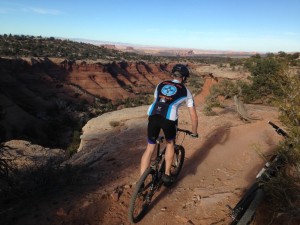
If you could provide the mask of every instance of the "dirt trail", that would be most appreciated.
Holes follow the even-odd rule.
[[[139,224],[144,225],[162,224],[166,225],[177,224],[181,225],[188,224],[202,225],[211,224],[229,224],[230,220],[228,213],[227,204],[234,206],[243,192],[254,180],[256,174],[264,163],[258,153],[270,153],[280,138],[267,123],[268,119],[277,122],[277,109],[263,106],[247,105],[249,112],[263,118],[248,124],[240,120],[234,109],[234,105],[230,105],[218,111],[218,116],[208,117],[203,114],[201,108],[197,108],[199,119],[199,139],[193,139],[186,137],[184,144],[186,151],[186,157],[183,169],[176,184],[169,188],[162,187],[147,214]],[[139,175],[139,163],[146,144],[146,130],[147,120],[146,116],[137,119],[123,121],[122,125],[113,129],[102,144],[102,148],[106,153],[91,164],[81,183],[56,192],[37,201],[31,200],[28,209],[24,209],[22,217],[15,220],[13,224],[74,225],[80,224],[87,225],[130,225],[127,215],[129,201]],[[190,129],[190,124],[187,109],[180,110],[180,127]]]

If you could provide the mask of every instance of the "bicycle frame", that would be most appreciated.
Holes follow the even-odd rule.
[[[144,172],[138,181],[130,202],[128,215],[132,223],[136,223],[141,220],[146,213],[148,207],[151,203],[152,199],[155,194],[160,188],[164,183],[162,177],[165,172],[165,168],[166,164],[164,156],[166,150],[165,146],[161,151],[161,144],[165,138],[163,136],[159,136],[156,141],[156,157],[153,162]],[[175,153],[170,173],[176,179],[181,170],[182,166],[184,162],[185,151],[182,145],[175,144]],[[178,128],[177,131],[182,132],[186,134],[191,134],[191,132],[187,130],[183,130]],[[168,185],[165,184],[166,187],[170,187]]]
[[[156,141],[157,144],[156,149],[157,147],[155,162],[151,164],[150,168],[152,168],[154,172],[153,176],[152,174],[153,180],[154,182],[150,185],[153,187],[150,187],[151,191],[151,192],[155,189],[159,189],[162,183],[161,178],[162,174],[163,175],[165,169],[163,164],[162,166],[163,158],[163,157],[165,153],[165,149],[162,150],[164,151],[160,151],[160,144],[163,142],[164,138],[163,136],[159,136]]]
[[[160,145],[163,141],[164,140],[164,136],[159,136],[156,140],[157,147],[156,145],[157,150],[156,153],[156,157],[155,161],[150,167],[157,171],[159,170],[158,166],[162,159],[165,153],[166,148],[163,149],[163,151],[160,151]],[[178,128],[177,127],[177,132],[181,132],[189,135],[193,133],[191,131]],[[177,137],[176,137],[174,145],[176,149],[176,143]],[[162,169],[164,173],[164,168],[160,168],[160,169],[160,173]],[[184,138],[182,141],[183,142]]]
[[[230,215],[233,221],[231,224],[233,225],[238,223],[241,218],[245,212],[248,208],[252,201],[255,196],[255,193],[259,190],[257,189],[262,189],[263,191],[263,187],[264,183],[271,179],[271,178],[276,176],[279,169],[284,165],[284,161],[282,157],[279,155],[274,155],[270,160],[269,162],[265,163],[264,167],[260,170],[256,177],[256,181],[247,191],[243,196],[241,200],[238,202],[234,208],[231,208],[228,204],[227,206],[231,211]],[[287,133],[275,124],[270,121],[268,121],[268,125],[269,123],[275,130],[278,134],[283,136],[284,138],[288,137]]]
[[[165,154],[166,148],[164,148],[161,152],[160,150],[160,146],[164,139],[164,136],[159,136],[156,140],[156,142],[157,146],[155,162],[151,164],[150,168],[152,168],[154,172],[152,176],[153,180],[153,184],[152,182],[150,189],[151,189],[151,198],[155,190],[159,190],[163,182],[162,182],[161,178],[165,171],[165,163],[163,158]],[[186,134],[191,134],[191,132],[190,131],[178,128],[177,129],[178,132],[182,132]],[[177,138],[178,137],[176,137],[174,145],[175,145],[175,150],[177,147],[176,142]]]

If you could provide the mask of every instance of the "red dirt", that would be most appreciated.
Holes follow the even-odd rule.
[[[277,120],[278,113],[275,108],[256,105],[246,105],[249,112],[263,119],[247,123],[240,120],[231,102],[225,108],[217,110],[218,116],[206,117],[202,111],[203,97],[196,98],[199,121],[199,139],[186,138],[183,145],[186,150],[186,157],[183,169],[176,183],[170,188],[163,187],[157,195],[148,212],[138,225],[171,225],[175,224],[182,225],[188,225],[229,224],[231,220],[228,214],[227,204],[233,207],[237,203],[245,189],[253,183],[256,175],[264,163],[259,153],[268,154],[273,151],[280,138],[266,122],[271,120],[279,124]],[[93,162],[80,180],[79,184],[63,188],[41,198],[28,200],[27,207],[21,209],[18,216],[12,220],[14,225],[42,225],[129,225],[130,223],[127,215],[130,198],[139,177],[139,163],[146,144],[146,131],[147,119],[146,112],[138,119],[122,121],[120,126],[112,129],[105,140],[98,144],[100,150],[104,151],[103,157]],[[179,124],[181,128],[190,129],[189,117],[186,109],[181,109]],[[256,225],[268,224],[271,218],[259,210]],[[273,225],[284,224],[279,218]],[[205,85],[203,92],[208,91]],[[135,108],[130,113],[135,114]],[[113,120],[118,121],[118,115]],[[289,224],[300,224],[297,222]]]
[[[267,154],[271,152],[280,138],[266,122],[271,119],[276,123],[277,112],[274,108],[251,105],[246,106],[251,112],[264,119],[248,123],[240,121],[234,110],[233,105],[218,110],[218,116],[210,117],[204,116],[198,107],[200,139],[186,138],[184,144],[186,151],[186,157],[183,169],[176,184],[169,188],[163,187],[156,197],[149,211],[139,224],[143,225],[164,224],[229,224],[230,219],[226,205],[234,206],[240,198],[243,191],[254,182],[255,176],[264,163],[258,152]],[[39,224],[48,225],[70,224],[111,225],[130,224],[127,214],[130,198],[135,187],[135,183],[139,177],[139,162],[145,146],[146,126],[147,120],[146,116],[134,121],[127,121],[122,127],[116,128],[101,146],[107,151],[106,155],[91,165],[82,179],[82,183],[71,186],[37,201],[31,199],[28,209],[23,209],[23,215],[14,221],[14,224]],[[182,109],[180,113],[180,127],[185,128],[190,127],[186,109]],[[267,218],[260,216],[256,224],[267,224]]]

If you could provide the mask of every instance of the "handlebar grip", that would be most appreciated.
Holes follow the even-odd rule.
[[[277,130],[278,129],[280,128],[277,126],[277,125],[270,121],[267,122],[273,127],[273,128]]]
[[[193,138],[197,138],[200,136],[196,133],[194,133],[188,130],[184,130],[184,129],[177,128],[177,131],[182,132],[186,134],[191,136]]]
[[[287,133],[282,129],[278,126],[272,122],[270,121],[267,122],[275,129],[278,134],[284,136],[284,137],[288,137]]]
[[[177,127],[177,131],[186,133],[186,134],[190,135],[193,133],[191,131],[178,128]]]

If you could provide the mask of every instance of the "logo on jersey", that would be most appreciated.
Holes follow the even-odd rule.
[[[175,86],[171,85],[165,85],[162,89],[161,91],[163,95],[168,96],[172,96],[176,94],[177,90],[177,88]]]

